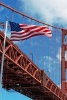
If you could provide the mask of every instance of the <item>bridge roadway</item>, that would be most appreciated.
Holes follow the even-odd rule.
[[[7,38],[6,41],[5,55],[4,62],[4,68],[2,80],[3,88],[5,88],[7,90],[13,89],[14,90],[31,98],[34,100],[67,100],[65,96],[62,92],[60,88],[54,83],[53,83],[45,73],[44,71],[39,69],[24,53],[12,42]],[[1,64],[2,59],[3,47],[4,35],[2,31],[0,31],[0,66]]]

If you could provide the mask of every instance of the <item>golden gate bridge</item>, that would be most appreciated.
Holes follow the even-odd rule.
[[[64,41],[65,41],[65,37],[67,34],[67,30],[65,29],[60,28],[53,26],[49,25],[49,26],[60,29],[62,32],[62,48],[61,59],[62,57],[61,62],[61,89],[48,77],[44,71],[39,68],[37,68],[39,67],[32,62],[34,61],[32,61],[19,49],[17,45],[16,45],[12,42],[11,42],[7,36],[6,41],[6,43],[4,59],[3,74],[2,78],[2,82],[3,88],[5,88],[7,90],[13,89],[14,90],[31,98],[34,100],[46,100],[44,99],[49,100],[67,100],[67,88],[66,75],[67,61],[65,61],[65,51],[67,50],[67,46]],[[12,21],[13,19],[13,13],[15,12],[19,14],[24,17],[26,17],[39,23],[44,24],[46,24],[42,22],[28,16],[10,7],[6,5],[1,2],[0,1],[0,6],[3,6],[11,10],[12,12]],[[2,60],[3,48],[4,34],[1,30],[0,33],[0,66],[1,64]],[[4,27],[5,25],[6,24],[0,23],[0,25]],[[46,25],[48,25],[47,23]]]

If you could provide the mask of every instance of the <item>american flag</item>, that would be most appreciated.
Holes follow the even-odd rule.
[[[13,41],[18,41],[27,39],[31,37],[40,35],[44,35],[48,37],[51,37],[52,36],[52,32],[50,30],[46,25],[44,26],[28,25],[26,24],[20,24],[13,22],[8,22],[10,23],[11,31],[11,36],[10,40]]]

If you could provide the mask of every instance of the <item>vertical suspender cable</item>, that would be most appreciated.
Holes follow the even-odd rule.
[[[36,50],[37,54],[36,53],[37,61],[37,66],[40,67],[39,64],[39,57],[40,49],[39,51],[40,43],[39,38],[41,37],[37,36],[37,43],[36,43],[38,47],[37,48],[37,52]],[[39,26],[39,21],[38,24]]]
[[[49,40],[47,41],[48,43],[47,42],[48,46],[48,66],[47,64],[48,68],[48,75],[50,78],[50,62],[51,64],[50,59],[50,49]]]
[[[42,36],[42,70],[44,70],[44,36]]]
[[[12,23],[14,19],[14,11],[12,11]]]
[[[22,22],[24,23],[24,15],[23,18]]]
[[[31,59],[30,57],[31,61],[33,61],[33,57],[32,46],[32,38],[29,38],[29,45],[31,45],[27,47],[29,47],[28,50],[29,48],[29,52]],[[32,20],[31,18],[31,22],[32,24]]]

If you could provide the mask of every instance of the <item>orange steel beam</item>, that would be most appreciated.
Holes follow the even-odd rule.
[[[6,49],[5,49],[5,56],[8,58],[14,63],[15,62],[17,64],[18,67],[25,71],[26,73],[29,74],[31,77],[34,77],[34,78],[37,82],[41,83],[40,74],[41,74],[41,71],[37,67],[36,68],[34,64],[33,65],[29,58],[23,53],[18,48],[18,47],[12,43],[10,44],[10,41],[6,43],[7,46],[6,46]],[[3,41],[0,40],[0,45],[2,45],[0,46],[1,50],[3,50]],[[38,69],[38,71],[36,73],[35,72]],[[35,76],[32,75],[35,73]],[[27,65],[29,66],[27,67]],[[26,62],[24,63],[24,62]],[[31,71],[29,72],[29,71]],[[4,36],[4,35],[3,35]],[[2,46],[2,47],[1,46]],[[2,51],[1,51],[2,52]],[[30,63],[30,64],[29,64]],[[29,64],[29,65],[28,64]]]
[[[6,41],[5,55],[4,64],[3,79],[3,88],[8,89],[6,90],[13,89],[21,93],[21,94],[25,94],[25,95],[30,97],[31,98],[35,100],[45,100],[43,99],[50,100],[67,100],[67,99],[63,93],[60,89],[61,88],[58,88],[56,84],[51,81],[47,76],[44,71],[40,70],[25,54],[12,42],[7,38]],[[1,63],[1,59],[3,51],[3,45],[4,35],[2,31],[0,31],[0,65]]]
[[[67,72],[66,74],[67,66],[67,62],[65,58],[65,53],[67,50],[67,44],[65,42],[65,37],[67,34],[67,30],[62,30],[62,51],[61,55],[62,53],[61,58],[62,58],[61,61],[62,59],[61,68],[61,76],[62,74],[61,79],[61,84],[62,92],[65,94],[67,94],[67,80],[66,78],[67,74],[66,76]]]

